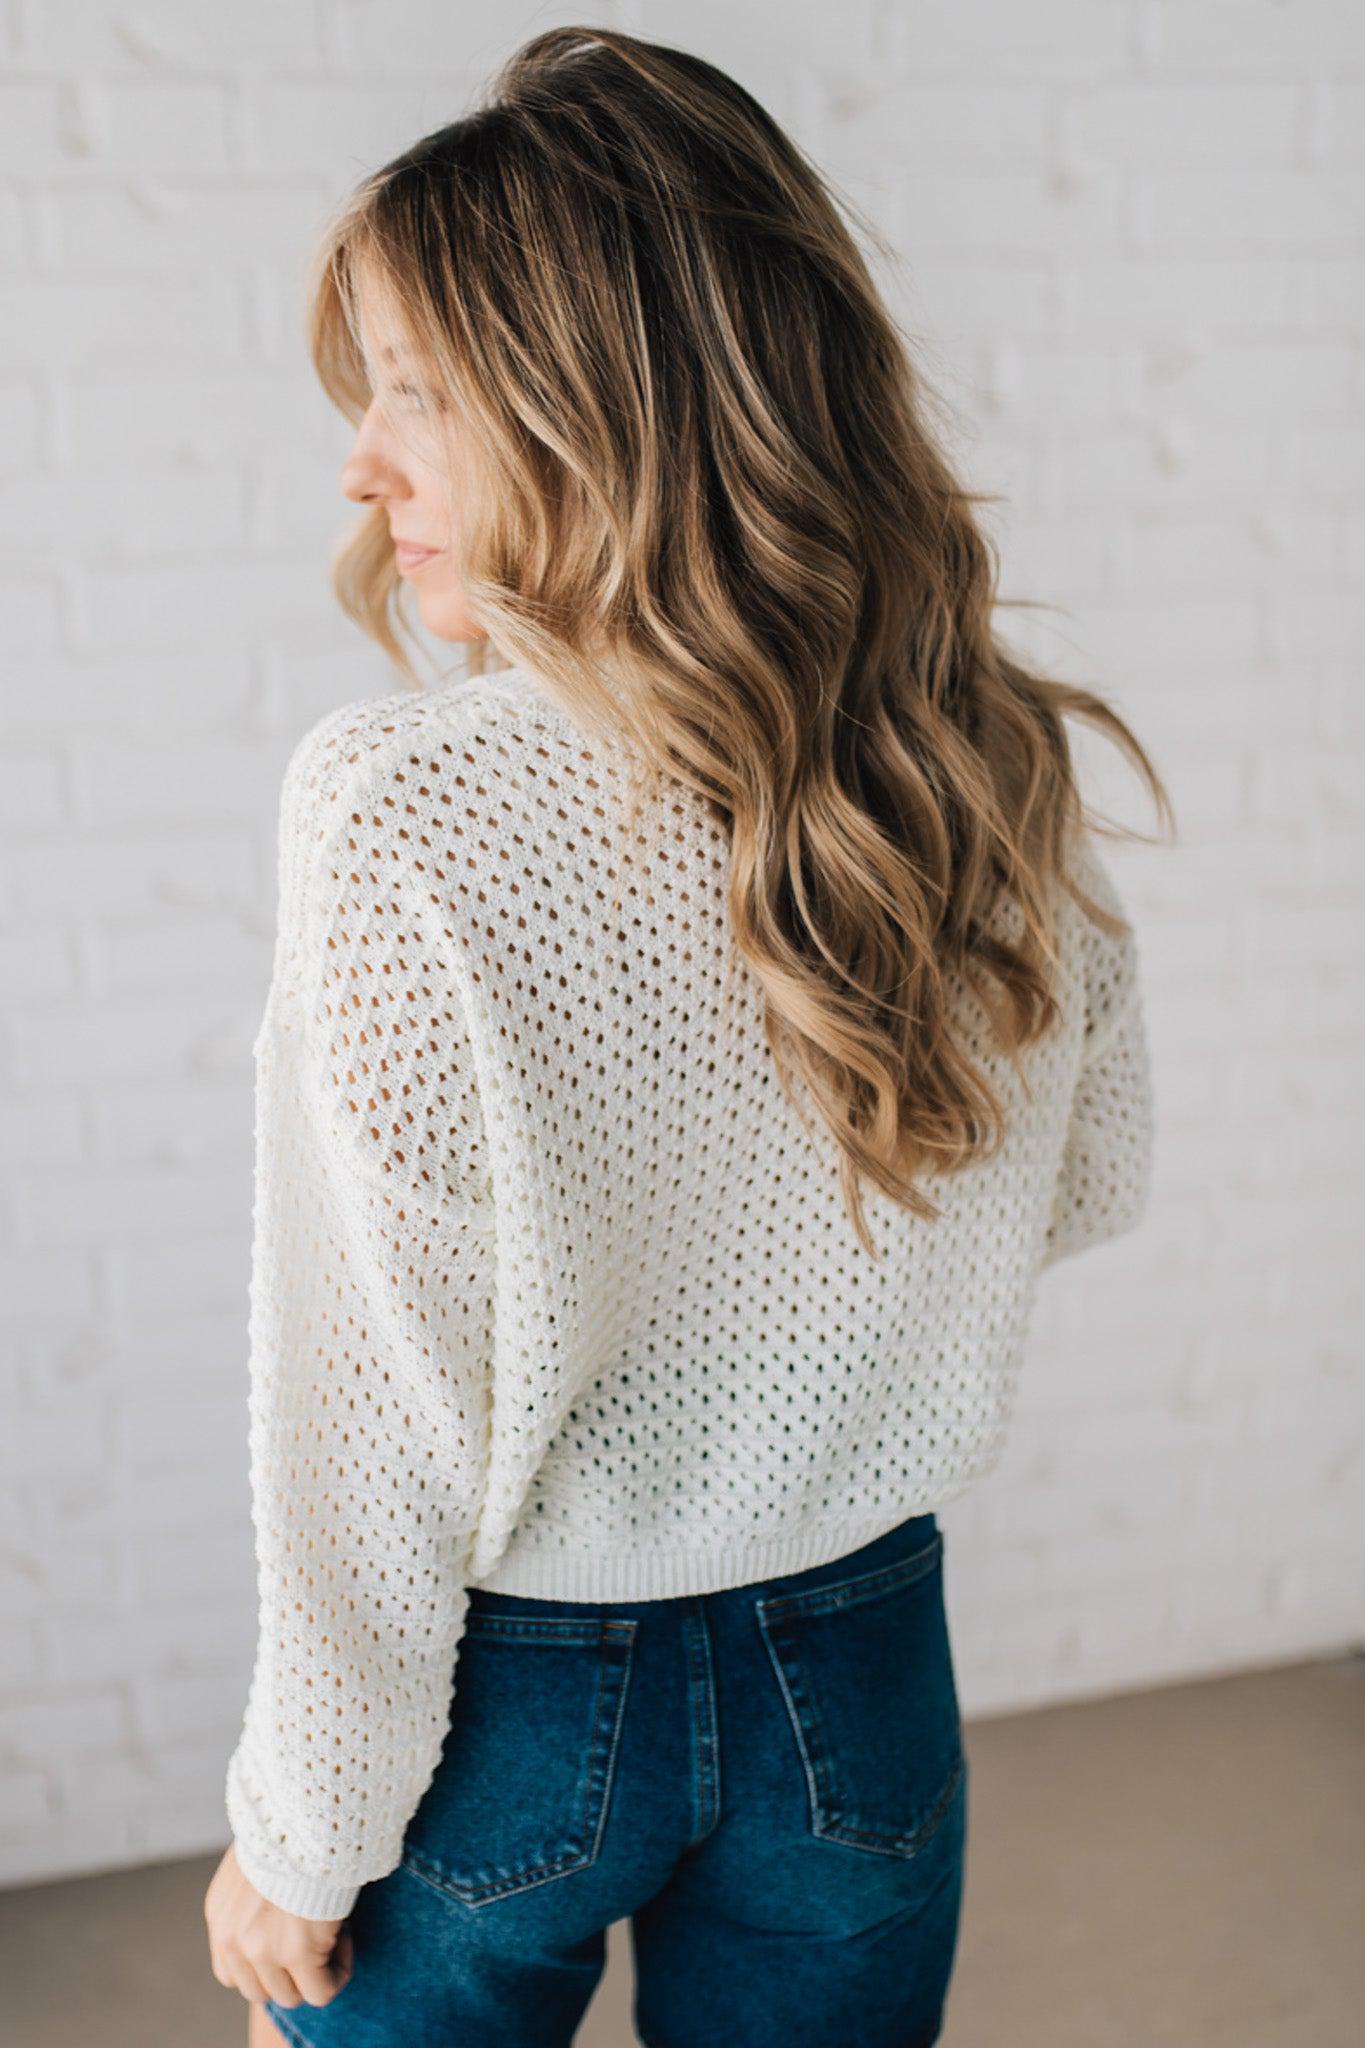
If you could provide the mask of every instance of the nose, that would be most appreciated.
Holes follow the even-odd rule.
[[[396,467],[385,459],[376,437],[371,435],[371,414],[367,413],[358,431],[351,453],[341,468],[339,478],[342,493],[354,502],[369,504],[384,501],[401,493],[401,479]]]
[[[367,504],[379,502],[391,493],[391,483],[386,483],[385,468],[373,454],[353,453],[342,466],[340,473],[340,486],[343,494],[354,502]]]

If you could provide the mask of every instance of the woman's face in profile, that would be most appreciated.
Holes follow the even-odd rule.
[[[452,488],[451,460],[457,442],[446,402],[428,385],[408,343],[368,304],[360,321],[372,400],[340,475],[342,492],[354,502],[383,507],[395,543],[398,571],[415,586],[422,623],[438,638],[461,642],[486,640],[487,634],[469,614],[459,566],[458,492]]]

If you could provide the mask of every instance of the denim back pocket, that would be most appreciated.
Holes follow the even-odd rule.
[[[756,1602],[757,1621],[784,1697],[807,1785],[810,1829],[814,1836],[868,1851],[909,1859],[922,1852],[950,1811],[965,1769],[961,1724],[943,1596],[941,1531],[926,1546],[894,1564],[805,1591],[762,1598]]]
[[[634,1618],[526,1617],[470,1610],[456,1665],[450,1724],[435,1775],[405,1834],[401,1861],[411,1873],[465,1904],[478,1905],[530,1889],[587,1867],[597,1859],[608,1810],[638,1625]]]

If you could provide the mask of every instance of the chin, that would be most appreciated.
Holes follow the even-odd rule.
[[[460,608],[435,604],[428,606],[419,605],[424,624],[437,637],[454,643],[477,643],[487,640],[487,633]]]

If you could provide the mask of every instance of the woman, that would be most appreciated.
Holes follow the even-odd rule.
[[[262,1631],[242,1735],[226,1778],[233,1841],[205,1900],[215,1975],[252,2001],[252,2042],[568,2044],[603,1968],[607,1926],[631,1919],[642,2042],[912,2045],[940,2036],[964,1874],[967,1768],[945,1617],[939,1508],[989,1471],[1000,1454],[1034,1286],[1043,1265],[1135,1224],[1148,1195],[1151,1102],[1135,940],[1082,816],[1064,716],[1106,730],[1169,806],[1140,744],[1098,697],[1030,673],[992,638],[993,556],[927,427],[916,375],[849,234],[813,170],[744,90],[698,58],[603,30],[552,29],[515,53],[483,108],[422,141],[364,184],[327,236],[311,302],[317,372],[359,432],[342,483],[368,513],[337,565],[338,595],[408,679],[402,689],[324,716],[295,747],[281,793],[278,950],[258,1040],[250,1416]],[[401,579],[435,637],[478,647],[476,673],[420,689],[389,612]]]

